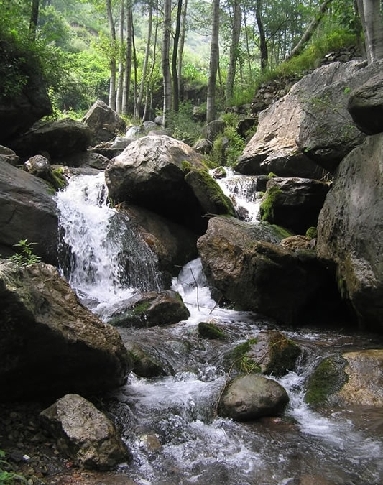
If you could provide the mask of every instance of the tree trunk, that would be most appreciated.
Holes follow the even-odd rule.
[[[148,70],[150,53],[150,49],[152,41],[152,35],[153,27],[152,29],[153,17],[153,6],[150,1],[148,7],[149,8],[148,15],[148,31],[146,43],[145,53],[143,62],[141,82],[139,92],[138,101],[137,103],[140,111],[142,109],[142,105],[144,93],[144,88],[146,84],[147,86],[148,81],[147,76],[148,78]]]
[[[225,99],[226,97],[226,106],[230,103],[233,96],[234,90],[234,84],[235,80],[237,59],[238,59],[239,43],[241,28],[241,19],[242,13],[241,9],[240,0],[235,0],[234,5],[233,20],[231,46],[230,44],[229,64],[227,77]]]
[[[123,101],[122,114],[129,114],[129,100],[131,77],[132,53],[132,32],[133,28],[132,23],[133,16],[132,15],[132,4],[131,0],[126,0],[125,13],[126,11],[126,30],[125,53],[125,67],[124,82],[123,97]]]
[[[106,0],[106,5],[107,15],[109,23],[110,33],[110,43],[111,47],[110,58],[110,75],[109,98],[109,105],[111,109],[116,110],[116,80],[117,74],[116,51],[116,34],[114,21],[112,13],[111,0]]]
[[[178,70],[177,68],[178,76],[178,88],[179,96],[183,97],[181,94],[182,88],[182,81],[183,59],[184,49],[186,37],[187,25],[187,16],[188,0],[184,0],[183,5],[181,20],[181,32],[178,51]]]
[[[368,63],[370,63],[383,58],[383,30],[382,21],[381,4],[380,0],[357,0],[357,4],[364,34],[367,59]]]
[[[170,46],[171,24],[171,12],[172,0],[165,0],[164,7],[164,26],[163,31],[162,54],[162,63],[163,85],[163,126],[166,126],[167,120],[167,116],[171,108],[171,96],[172,92],[171,87],[170,56]]]
[[[297,55],[301,53],[307,43],[311,38],[324,16],[332,0],[324,0],[320,7],[318,15],[312,20],[301,38],[296,46],[292,50],[290,54],[286,57],[286,61]],[[367,0],[370,1],[372,0]],[[380,0],[375,0],[378,1]]]
[[[216,115],[216,88],[217,74],[219,62],[219,14],[220,0],[213,0],[212,11],[212,25],[211,46],[210,59],[209,74],[207,92],[206,122],[208,123],[214,120]]]
[[[256,7],[256,20],[258,28],[259,36],[261,59],[261,70],[263,71],[267,68],[268,62],[268,48],[264,28],[262,18],[262,0],[257,0]]]
[[[32,0],[31,9],[31,14],[30,18],[29,31],[30,38],[33,42],[36,38],[36,36],[38,21],[39,12],[40,0]]]
[[[125,21],[124,0],[121,2],[120,13],[120,21],[119,36],[120,40],[119,51],[119,58],[118,81],[118,86],[117,97],[116,110],[119,115],[122,111],[123,101],[124,79],[124,61],[122,47],[124,44],[124,30],[125,26],[124,23]]]
[[[183,0],[178,0],[177,5],[176,23],[176,27],[174,36],[172,58],[172,72],[173,94],[173,110],[178,113],[179,107],[179,91],[178,76],[177,67],[178,45],[180,36],[181,26],[181,16]]]

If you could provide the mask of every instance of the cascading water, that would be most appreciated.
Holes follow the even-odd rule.
[[[114,304],[129,298],[138,290],[148,291],[161,289],[161,280],[156,268],[157,262],[155,255],[135,232],[127,217],[108,206],[108,196],[103,173],[96,175],[83,175],[72,177],[66,190],[58,193],[56,199],[59,212],[59,220],[62,236],[59,250],[62,271],[85,304],[102,317],[107,317]]]
[[[320,356],[344,339],[353,339],[330,332],[289,334],[305,349],[305,359],[296,370],[279,380],[289,393],[290,402],[285,419],[262,420],[250,423],[238,423],[216,416],[216,405],[229,376],[224,365],[225,355],[238,343],[257,336],[259,332],[273,324],[254,314],[221,308],[212,299],[203,274],[201,263],[198,259],[187,264],[173,281],[173,288],[181,294],[191,313],[190,319],[169,327],[141,329],[120,329],[123,342],[137,343],[161,363],[167,375],[153,379],[143,379],[131,374],[125,387],[114,394],[107,403],[107,409],[116,419],[133,456],[131,462],[120,466],[118,473],[125,475],[140,485],[255,485],[377,485],[383,482],[383,452],[381,416],[376,417],[377,431],[365,428],[359,412],[336,410],[321,414],[311,410],[304,402],[304,389],[309,369]],[[133,292],[143,285],[141,277],[130,278],[129,283],[120,279],[127,267],[120,255],[126,251],[119,241],[128,239],[133,247],[134,232],[127,237],[128,220],[123,223],[105,203],[107,195],[101,174],[92,178],[79,177],[72,180],[67,190],[58,195],[58,201],[66,246],[70,248],[68,277],[72,285],[92,309],[107,318],[104,306]],[[224,341],[209,341],[198,337],[197,324],[201,321],[213,321],[223,327],[228,338]],[[156,272],[143,267],[144,278],[151,280],[150,286],[160,286]],[[150,257],[137,251],[138,263],[130,262],[129,269],[139,268]],[[315,345],[315,341],[325,341],[326,345]]]

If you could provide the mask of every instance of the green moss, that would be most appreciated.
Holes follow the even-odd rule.
[[[271,224],[271,226],[275,231],[280,238],[283,239],[284,239],[293,235],[293,233],[286,229],[280,226],[273,224]]]
[[[217,339],[222,340],[226,338],[226,336],[222,329],[221,329],[216,325],[214,323],[206,322],[199,322],[198,327],[198,333],[200,337],[210,339]]]
[[[55,190],[60,190],[64,189],[67,185],[68,183],[66,178],[64,174],[64,169],[60,167],[61,168],[56,168],[52,170],[52,178],[53,180],[51,182]]]
[[[311,405],[316,406],[326,403],[330,396],[334,394],[341,389],[344,384],[348,381],[348,377],[344,370],[347,363],[346,360],[341,357],[334,356],[325,359],[318,365],[313,374],[309,378],[307,386],[307,390],[304,401]]]
[[[317,228],[313,226],[312,226],[307,229],[305,236],[310,238],[311,239],[315,239],[317,236]]]
[[[252,345],[257,344],[257,339],[253,338],[246,341],[236,346],[231,353],[230,356],[233,365],[238,371],[246,374],[253,373],[257,373],[261,372],[261,365],[248,355],[248,353],[251,349]]]
[[[181,170],[186,173],[189,173],[192,167],[191,163],[189,161],[185,160],[181,162]]]
[[[280,188],[276,186],[274,186],[267,190],[266,194],[260,206],[260,213],[262,221],[266,221],[272,223],[274,219],[274,205],[276,201],[282,192]]]
[[[273,172],[269,172],[268,176],[269,180],[271,178],[277,177],[277,175]]]
[[[294,370],[296,362],[301,353],[301,349],[294,342],[278,332],[275,332],[270,335],[269,345],[270,357],[269,365],[267,366],[266,373],[271,373],[276,377],[280,377],[284,375],[289,371]]]

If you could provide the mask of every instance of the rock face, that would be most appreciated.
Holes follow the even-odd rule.
[[[124,132],[126,128],[125,121],[103,101],[97,100],[92,106],[83,118],[83,122],[88,126],[92,134],[92,145],[112,140],[114,138],[120,133]]]
[[[257,235],[257,226],[226,217],[217,217],[210,219],[207,233],[198,239],[198,249],[209,284],[217,291],[216,301],[226,300],[235,304],[238,309],[255,311],[274,318],[285,323],[298,323],[303,317],[307,318],[308,303],[321,291],[322,300],[328,292],[330,275],[325,267],[316,257],[313,251],[299,252],[290,251],[277,244],[268,243],[259,231]],[[313,317],[316,311],[314,304],[309,311]]]
[[[355,126],[347,108],[350,92],[381,70],[381,63],[375,63],[364,69],[365,64],[357,61],[345,63],[336,62],[318,69],[303,78],[293,86],[289,93],[260,114],[258,130],[247,146],[234,169],[244,174],[266,174],[273,172],[280,176],[297,176],[315,179],[320,179],[324,172],[317,165],[332,173],[346,154],[363,141],[365,135]]]
[[[26,53],[21,51],[13,45],[4,40],[0,41],[0,56],[3,66],[11,66],[15,69],[19,69],[20,78],[26,81],[26,82],[18,96],[11,95],[3,97],[0,103],[0,143],[6,143],[13,137],[27,130],[37,121],[43,117],[52,114],[52,109],[45,85],[42,79],[42,74],[38,62],[31,56],[31,52]],[[1,70],[1,81],[6,81],[5,75],[7,70]]]
[[[219,403],[219,414],[226,417],[229,417],[237,421],[247,421],[256,419],[265,416],[278,416],[282,414],[289,400],[286,390],[277,382],[260,375],[250,374],[245,376],[235,378],[226,388]]]
[[[112,422],[91,403],[77,394],[68,394],[40,413],[42,420],[46,427],[57,440],[58,449],[76,462],[76,464],[86,468],[106,470],[114,467],[119,463],[126,460],[130,454],[119,437]]]
[[[319,213],[323,206],[329,187],[327,183],[315,180],[294,177],[290,178],[272,177],[267,184],[267,190],[260,207],[260,214],[262,219],[272,224],[276,224],[284,227],[298,234],[305,234],[309,227],[316,227]]]
[[[36,244],[32,250],[45,261],[53,264],[57,264],[57,254],[58,226],[56,206],[52,196],[52,189],[45,182],[22,170],[16,168],[0,159],[0,251],[2,256],[8,256],[15,251],[13,245],[24,239]]]
[[[358,405],[383,407],[383,378],[382,374],[383,358],[383,349],[368,349],[364,350],[346,352],[341,355],[333,355],[321,361],[308,380],[306,397],[306,401],[314,405],[324,405],[328,404],[332,405],[353,406]]]
[[[36,123],[33,127],[21,136],[9,143],[9,146],[19,155],[23,157],[30,157],[40,153],[49,153],[52,160],[56,157],[62,157],[79,152],[85,152],[91,141],[89,128],[83,123],[69,119],[63,119],[61,120]]]
[[[381,154],[383,150],[383,133],[366,138],[363,144],[353,150],[340,164],[333,186],[328,194],[318,221],[318,230],[317,251],[320,256],[336,263],[338,283],[345,298],[349,299],[356,312],[361,327],[373,330],[383,330],[383,324],[383,261],[381,256],[383,251],[383,227],[382,220],[383,208],[382,159]]]
[[[19,163],[19,158],[15,153],[15,152],[7,147],[6,147],[0,145],[0,161],[3,161],[8,163],[16,167]]]
[[[2,303],[0,311],[0,385],[2,389],[1,398],[6,400],[56,398],[68,392],[97,393],[122,385],[125,376],[127,364],[127,355],[118,332],[111,326],[103,323],[88,310],[81,305],[76,296],[64,279],[60,277],[56,269],[50,265],[38,264],[21,268],[9,262],[3,262],[0,266],[0,299]]]
[[[357,88],[351,93],[348,105],[348,109],[355,123],[361,131],[369,135],[376,134],[383,132],[383,77],[381,73],[379,73]]]
[[[211,179],[207,185],[204,177],[198,179],[198,190],[195,185],[196,181],[189,173],[195,170],[204,170],[201,156],[184,143],[166,136],[146,136],[130,144],[118,157],[114,158],[105,173],[106,181],[111,199],[117,202],[127,202],[141,206],[184,226],[188,227],[201,234],[206,228],[205,210],[206,206],[206,194],[213,194],[212,185],[215,184],[214,196],[215,200],[214,207],[220,213],[227,213],[229,202],[225,206],[218,204],[216,194],[220,194],[223,201],[227,199],[216,182]],[[205,182],[205,191],[200,187]],[[189,184],[186,179],[185,175],[189,175]],[[202,192],[203,200],[198,198]]]

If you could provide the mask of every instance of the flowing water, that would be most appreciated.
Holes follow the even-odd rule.
[[[256,485],[377,485],[383,483],[383,410],[360,407],[341,409],[328,409],[320,413],[310,409],[304,402],[304,392],[307,375],[319,359],[339,348],[349,349],[374,343],[366,336],[320,330],[283,331],[303,348],[305,357],[295,371],[278,380],[288,391],[290,402],[284,418],[271,418],[249,423],[238,423],[216,416],[216,405],[228,378],[224,363],[225,356],[235,345],[257,335],[262,329],[275,328],[273,323],[253,313],[235,311],[218,307],[211,297],[200,263],[198,259],[187,264],[173,281],[173,288],[181,294],[190,311],[190,318],[170,327],[142,329],[119,329],[124,341],[138,343],[161,363],[166,375],[160,378],[144,379],[131,374],[125,386],[110,397],[106,406],[120,427],[124,439],[132,452],[131,462],[120,465],[118,472],[143,485]],[[116,304],[137,291],[162,287],[155,269],[156,258],[134,232],[127,221],[107,206],[107,195],[101,174],[97,176],[73,177],[67,190],[58,195],[63,239],[65,274],[86,305],[106,320]],[[198,338],[197,324],[201,321],[212,321],[223,327],[228,337],[224,342]],[[127,269],[138,274],[122,278]],[[243,181],[237,180],[233,186],[244,186]]]

